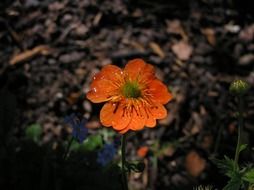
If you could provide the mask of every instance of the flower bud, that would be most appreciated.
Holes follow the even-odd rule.
[[[247,93],[250,87],[248,83],[242,80],[235,80],[235,81],[231,83],[230,88],[231,89],[229,89],[232,94],[239,96],[241,96]]]

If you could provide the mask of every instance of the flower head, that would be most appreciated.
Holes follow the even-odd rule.
[[[79,143],[82,143],[86,138],[88,134],[88,130],[85,126],[87,122],[87,120],[85,118],[79,119],[76,114],[72,113],[70,116],[66,116],[64,119],[65,123],[67,123],[71,125],[72,129],[72,136],[77,140],[78,140]]]
[[[106,65],[99,73],[94,76],[91,86],[91,90],[87,94],[87,98],[95,103],[107,102],[105,103],[100,113],[100,119],[102,124],[107,127],[111,126],[122,134],[130,130],[140,130],[144,128],[144,126],[151,127],[155,127],[156,123],[156,119],[166,118],[167,112],[163,105],[169,102],[172,98],[172,96],[168,89],[160,80],[155,77],[155,72],[153,66],[144,62],[142,59],[135,59],[128,62],[124,69],[118,67],[113,65]]]
[[[116,153],[116,149],[114,145],[115,144],[105,144],[103,148],[99,151],[97,157],[97,161],[100,165],[105,166],[110,162],[112,161]]]

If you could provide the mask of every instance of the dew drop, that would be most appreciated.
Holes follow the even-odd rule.
[[[97,89],[96,88],[91,89],[94,90],[92,91],[96,93],[97,91]]]

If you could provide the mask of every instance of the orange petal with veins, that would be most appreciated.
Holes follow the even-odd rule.
[[[103,125],[107,127],[113,126],[112,125],[112,119],[114,115],[113,113],[115,109],[115,105],[112,103],[105,103],[102,108],[100,112],[100,120]]]
[[[151,128],[155,127],[156,125],[156,119],[152,118],[154,117],[149,117],[146,121],[145,126]]]
[[[102,70],[93,77],[93,80],[100,80],[104,79],[106,80],[110,80],[114,81],[120,77],[123,77],[123,73],[122,69],[114,65],[107,65],[103,67]]]
[[[138,108],[134,109],[131,115],[131,120],[128,126],[131,130],[140,130],[144,128],[146,120],[146,116],[144,112],[144,110],[141,106],[138,110]]]
[[[101,110],[100,115],[100,119],[102,124],[106,126],[111,126],[116,130],[121,130],[127,127],[130,122],[131,118],[131,117],[125,114],[124,113],[123,104],[119,103],[115,103],[109,102],[105,104]]]
[[[149,118],[147,119],[145,124],[146,126],[151,128],[156,126],[156,119],[162,119],[166,117],[167,115],[167,111],[163,105],[158,103],[158,104],[153,105],[155,106],[150,106],[146,108],[149,115]]]
[[[158,102],[162,104],[166,104],[167,103],[172,99],[172,95],[168,90],[168,89],[160,80],[156,79],[157,80],[153,80],[150,84],[149,82],[149,93],[151,94],[151,98],[154,102]]]
[[[97,103],[103,102],[111,99],[111,97],[118,94],[118,88],[120,88],[116,86],[111,82],[113,81],[105,80],[99,80],[101,81],[96,81],[96,83],[95,85],[93,81],[93,83],[91,89],[87,94],[87,98],[92,101],[92,102]]]
[[[165,107],[161,104],[157,103],[159,104],[156,104],[150,107],[149,109],[151,114],[152,114],[153,118],[158,119],[164,119],[167,115],[167,111]]]
[[[110,100],[112,96],[116,95],[118,93],[119,85],[121,84],[117,83],[117,82],[123,78],[122,71],[119,67],[112,65],[106,65],[102,70],[102,71],[95,75],[91,84],[91,89],[87,94],[87,98],[93,102],[96,103],[98,103]]]
[[[141,71],[142,74],[141,74],[139,79],[138,80],[141,84],[144,83],[142,84],[146,84],[150,81],[154,80],[156,78],[155,75],[155,71],[153,66],[149,64],[145,64],[145,65]]]
[[[144,68],[146,64],[142,59],[135,59],[130,61],[126,64],[126,65],[124,69],[125,76],[127,76],[131,81],[135,80],[139,77],[141,77],[143,73],[141,72]]]

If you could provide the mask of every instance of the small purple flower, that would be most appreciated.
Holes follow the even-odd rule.
[[[75,125],[75,122],[74,122],[77,118],[76,114],[75,113],[71,113],[73,114],[67,116],[64,118],[64,122],[71,125]]]
[[[112,161],[116,153],[116,149],[114,145],[115,144],[105,144],[103,148],[98,152],[97,159],[97,164],[98,162],[101,166],[105,166]]]
[[[88,134],[88,130],[85,126],[87,122],[87,119],[83,118],[80,120],[78,116],[76,114],[72,113],[71,115],[65,117],[64,119],[65,123],[70,124],[72,128],[72,136],[80,143],[82,143],[86,138]]]

